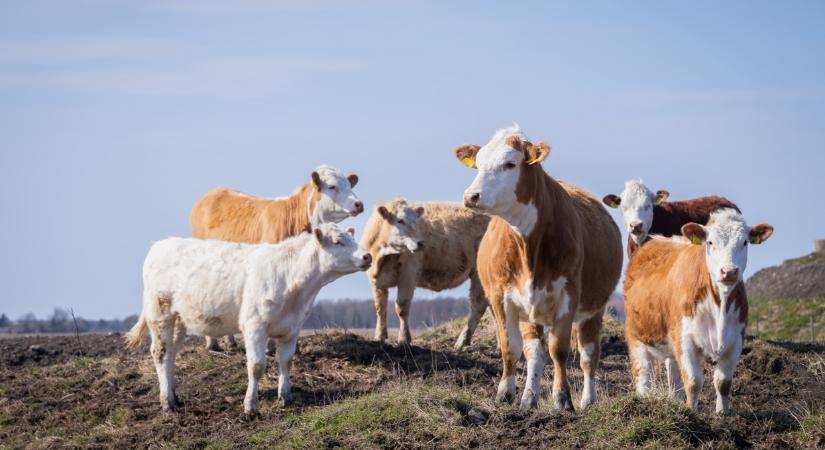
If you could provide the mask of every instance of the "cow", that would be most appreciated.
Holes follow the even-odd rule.
[[[290,197],[274,199],[259,198],[231,189],[221,187],[210,190],[194,204],[190,216],[193,237],[247,243],[276,243],[310,229],[311,223],[328,222],[338,223],[348,217],[360,214],[364,209],[364,205],[352,190],[360,179],[354,173],[344,177],[339,170],[322,164],[311,173],[310,182],[300,186]],[[217,338],[209,337],[206,341],[207,349],[219,350]],[[230,343],[234,346],[234,337],[229,336]]]
[[[610,194],[603,197],[603,203],[612,208],[621,208],[623,220],[628,234],[627,245],[627,254],[629,259],[634,252],[653,235],[658,235],[669,237],[680,234],[682,226],[692,222],[702,224],[706,224],[712,211],[722,208],[730,208],[738,210],[737,206],[728,199],[718,196],[706,196],[687,200],[668,202],[669,192],[665,190],[659,190],[654,193],[646,187],[641,178],[627,181],[623,192],[618,195]]]
[[[648,395],[652,386],[652,367],[655,360],[664,360],[667,371],[670,395],[676,398],[684,394],[687,405],[696,411],[704,380],[702,361],[709,357],[716,362],[713,376],[716,393],[716,413],[725,414],[729,412],[732,376],[741,354],[748,313],[748,304],[743,275],[746,266],[749,244],[760,244],[771,236],[774,227],[766,223],[749,227],[740,213],[731,207],[713,212],[707,224],[689,223],[682,227],[682,237],[668,238],[656,237],[636,251],[627,268],[624,285],[626,315],[625,333],[632,364],[631,368],[637,394]]]
[[[601,355],[599,338],[605,305],[619,279],[622,266],[622,249],[619,229],[606,210],[594,196],[583,189],[556,180],[545,172],[540,163],[549,155],[550,147],[544,143],[531,144],[519,126],[515,125],[496,132],[485,146],[463,145],[456,148],[455,155],[464,164],[479,171],[464,193],[464,202],[467,207],[493,216],[480,244],[477,261],[479,276],[497,322],[503,369],[496,396],[497,402],[510,401],[516,394],[515,370],[523,351],[527,361],[527,374],[520,407],[526,409],[537,407],[543,368],[544,327],[550,327],[549,352],[554,364],[553,405],[556,410],[574,410],[566,373],[573,323],[575,325],[584,383],[580,407],[585,408],[596,400],[594,375]]]
[[[174,371],[175,357],[187,333],[204,336],[222,336],[242,331],[246,344],[247,369],[249,382],[244,402],[244,413],[255,414],[258,409],[258,383],[266,367],[266,344],[269,336],[276,342],[279,368],[278,397],[285,405],[292,400],[289,378],[289,365],[295,350],[299,333],[319,290],[343,275],[370,268],[372,257],[357,245],[352,228],[345,233],[331,223],[324,223],[315,228],[313,233],[304,233],[275,244],[244,244],[188,238],[170,238],[155,243],[148,253],[143,266],[144,293],[143,308],[138,321],[126,336],[128,348],[134,348],[140,343],[148,328],[151,338],[151,355],[158,375],[161,407],[165,412],[175,408],[175,392]]]
[[[435,291],[455,288],[470,279],[470,311],[468,322],[456,341],[455,349],[459,350],[470,343],[475,330],[488,305],[475,265],[479,243],[486,230],[489,220],[487,216],[475,213],[457,203],[435,202],[408,203],[404,198],[377,205],[367,224],[360,244],[371,253],[374,263],[368,274],[374,297],[377,319],[375,339],[384,342],[388,336],[386,318],[389,289],[397,286],[396,312],[400,321],[398,340],[399,344],[409,344],[411,338],[408,321],[410,308],[415,288],[421,287]]]

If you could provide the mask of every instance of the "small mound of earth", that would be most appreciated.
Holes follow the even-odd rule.
[[[815,298],[825,294],[825,255],[813,253],[812,254],[798,259],[788,260],[777,266],[768,267],[757,272],[747,280],[746,286],[749,297],[796,298]]]

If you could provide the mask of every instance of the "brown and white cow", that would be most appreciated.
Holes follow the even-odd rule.
[[[682,226],[688,223],[706,224],[712,212],[722,208],[730,208],[738,210],[737,206],[726,198],[718,196],[705,196],[687,200],[668,202],[669,192],[665,190],[659,190],[654,193],[646,187],[641,178],[627,181],[623,192],[618,195],[611,194],[604,197],[603,202],[612,208],[621,208],[623,220],[628,234],[627,245],[627,252],[629,259],[639,247],[650,239],[650,235],[659,235],[667,237],[680,235]]]
[[[458,204],[442,202],[418,202],[409,204],[403,198],[390,202],[379,204],[367,224],[361,243],[371,254],[374,262],[368,274],[374,297],[377,319],[375,339],[383,342],[387,337],[387,324],[386,319],[389,288],[397,287],[396,312],[400,320],[398,343],[409,343],[411,339],[408,322],[409,311],[415,288],[421,287],[435,291],[455,288],[470,279],[470,313],[467,324],[456,341],[455,349],[459,350],[470,343],[475,330],[488,305],[475,265],[479,243],[487,228],[489,217],[474,212]]]
[[[318,167],[311,173],[309,182],[301,186],[289,197],[273,199],[259,198],[231,189],[221,187],[210,190],[194,204],[190,217],[193,237],[197,238],[249,243],[276,243],[310,230],[312,225],[329,222],[337,223],[348,217],[355,216],[364,211],[364,205],[352,190],[358,182],[358,176],[354,174],[345,176],[336,168],[324,165]],[[217,339],[210,337],[206,339],[207,349],[218,350]],[[234,338],[230,336],[230,342],[234,344]]]
[[[671,396],[680,396],[684,392],[688,406],[696,410],[704,379],[702,361],[708,357],[716,361],[714,380],[717,413],[728,413],[732,375],[741,354],[748,312],[748,304],[743,279],[749,244],[760,244],[771,236],[774,227],[763,223],[749,228],[742,217],[735,209],[723,209],[713,213],[707,225],[692,223],[682,226],[683,238],[655,237],[636,252],[628,265],[624,286],[626,313],[626,336],[637,394],[648,394],[652,386],[653,361],[665,359]]]
[[[576,323],[581,366],[584,373],[584,386],[580,404],[583,408],[594,402],[596,398],[594,376],[600,353],[599,337],[605,305],[619,279],[622,266],[621,237],[617,226],[600,202],[589,193],[577,187],[557,181],[546,173],[540,163],[549,155],[550,147],[545,143],[531,144],[518,126],[499,130],[485,146],[466,145],[456,148],[455,155],[466,165],[479,171],[476,178],[464,194],[464,205],[493,216],[479,249],[477,264],[484,290],[497,320],[503,367],[496,399],[504,402],[514,397],[516,366],[523,352],[527,360],[526,384],[520,403],[522,408],[536,407],[539,398],[541,377],[544,367],[543,348],[544,326],[550,327],[549,352],[554,364],[553,395],[555,409],[573,409],[566,371],[572,327]]]

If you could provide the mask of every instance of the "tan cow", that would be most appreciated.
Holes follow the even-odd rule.
[[[291,195],[285,198],[269,199],[255,197],[235,190],[221,187],[210,190],[194,204],[190,217],[193,238],[251,243],[276,243],[311,229],[311,224],[330,222],[337,223],[348,217],[360,214],[364,209],[363,204],[352,190],[358,182],[358,175],[352,174],[345,177],[338,169],[324,165],[316,168],[311,174],[309,182],[301,186]],[[207,349],[218,350],[217,338],[207,337]],[[234,343],[234,338],[230,337],[230,342]]]
[[[409,204],[403,198],[377,206],[366,227],[361,243],[371,254],[375,262],[368,274],[373,292],[377,317],[375,339],[383,342],[387,337],[386,313],[390,287],[397,287],[396,311],[400,321],[398,343],[409,343],[411,339],[408,320],[411,303],[416,286],[436,291],[455,288],[470,278],[470,313],[468,322],[455,344],[456,351],[470,344],[475,329],[488,306],[475,266],[478,245],[488,225],[489,218],[471,211],[459,204],[439,202],[424,202]]]
[[[478,256],[479,275],[497,321],[503,365],[503,372],[496,397],[497,401],[510,401],[516,394],[516,366],[523,352],[527,361],[527,374],[520,406],[524,409],[536,407],[539,398],[541,377],[544,368],[543,349],[544,326],[550,327],[549,352],[554,364],[553,397],[555,409],[573,409],[566,371],[573,323],[576,324],[581,367],[584,373],[584,385],[580,404],[583,408],[596,401],[594,376],[600,353],[599,337],[605,305],[619,279],[622,265],[622,247],[619,229],[601,203],[589,193],[577,187],[557,181],[546,173],[540,163],[549,155],[550,147],[545,143],[532,144],[517,125],[497,132],[485,146],[466,145],[458,147],[455,152],[458,159],[479,173],[464,195],[465,205],[494,216],[480,245]]]
[[[652,386],[652,368],[655,360],[665,360],[671,397],[681,396],[684,391],[688,406],[696,410],[704,381],[703,360],[709,357],[715,361],[714,384],[716,391],[716,413],[726,414],[729,410],[732,375],[741,354],[748,313],[748,304],[743,279],[747,258],[747,244],[760,244],[771,236],[774,227],[763,223],[749,228],[743,217],[734,209],[722,209],[712,213],[706,226],[690,222],[681,228],[686,239],[657,237],[640,247],[631,259],[625,276],[626,335],[637,394],[648,394]]]

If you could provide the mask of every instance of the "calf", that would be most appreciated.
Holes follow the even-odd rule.
[[[371,261],[369,253],[359,248],[352,234],[340,231],[334,224],[326,223],[314,229],[314,233],[304,233],[277,244],[242,244],[219,241],[177,238],[165,239],[154,244],[147,255],[143,269],[144,291],[142,312],[138,321],[127,335],[127,348],[137,347],[148,327],[151,337],[151,353],[159,380],[161,408],[167,411],[175,407],[174,361],[186,333],[208,336],[222,336],[242,331],[245,340],[249,383],[244,402],[245,413],[254,414],[258,408],[258,382],[265,369],[267,337],[272,337],[276,343],[279,367],[278,396],[284,404],[290,402],[289,364],[294,353],[300,330],[321,287],[344,275],[369,268]]]
[[[712,211],[722,208],[731,208],[738,211],[738,207],[726,198],[715,196],[707,196],[681,201],[667,202],[669,195],[668,191],[660,190],[654,193],[647,188],[641,179],[626,181],[624,191],[619,195],[610,194],[603,198],[603,202],[612,208],[617,208],[621,207],[623,219],[628,233],[627,252],[629,259],[636,250],[654,234],[668,237],[680,234],[682,226],[692,222],[702,224],[706,224]]]
[[[361,243],[371,254],[375,263],[368,273],[374,296],[377,319],[375,338],[383,342],[387,337],[386,313],[389,289],[397,286],[396,312],[400,320],[398,343],[408,344],[411,340],[408,322],[410,307],[415,287],[421,287],[435,291],[456,288],[469,278],[470,282],[470,313],[468,322],[455,344],[455,349],[459,350],[470,343],[476,327],[488,306],[475,266],[479,242],[484,234],[489,221],[488,217],[471,211],[458,204],[434,202],[408,204],[404,199],[378,205],[368,222]]]
[[[360,214],[364,209],[363,204],[352,190],[358,182],[358,176],[354,174],[344,177],[335,167],[321,166],[311,173],[310,182],[301,186],[290,197],[275,199],[265,199],[252,196],[228,188],[216,188],[209,191],[194,204],[190,217],[193,237],[200,238],[249,243],[276,243],[310,229],[311,223],[330,222],[337,223],[348,217]],[[218,351],[217,339],[210,337],[207,341],[207,348]],[[230,342],[234,343],[234,338],[230,336]]]
[[[476,178],[464,194],[465,206],[493,216],[480,245],[477,262],[480,279],[497,321],[503,368],[496,398],[500,401],[510,400],[516,393],[515,368],[523,351],[527,360],[526,384],[521,400],[521,408],[531,408],[537,405],[544,366],[543,351],[544,325],[550,328],[549,352],[554,364],[553,397],[555,409],[573,409],[566,371],[573,323],[576,324],[581,367],[584,373],[584,386],[580,404],[583,408],[595,401],[594,376],[600,353],[599,337],[605,305],[619,279],[622,265],[621,237],[617,226],[603,206],[589,193],[577,187],[557,181],[546,173],[540,164],[551,150],[545,143],[531,144],[517,125],[497,132],[485,146],[464,145],[455,150],[457,158],[469,167],[479,169]]]
[[[628,346],[637,393],[644,395],[651,390],[653,360],[664,358],[672,397],[685,393],[687,404],[695,410],[704,380],[702,362],[705,357],[715,360],[714,380],[717,413],[727,413],[733,372],[741,354],[749,306],[742,277],[747,261],[748,244],[759,244],[770,238],[773,227],[764,223],[748,228],[743,217],[735,209],[722,209],[712,214],[706,226],[690,222],[682,227],[683,238],[655,238],[640,248],[631,259],[626,272],[624,291],[627,319],[625,327]]]

